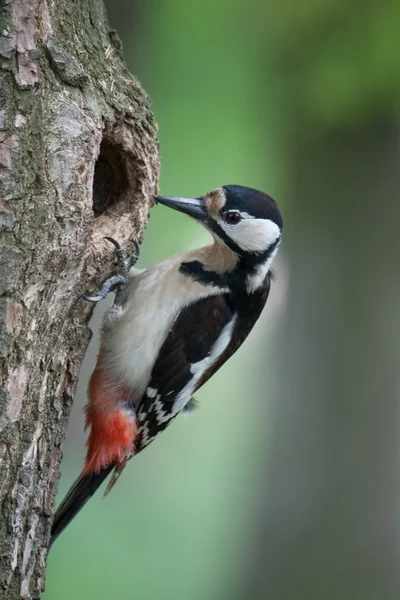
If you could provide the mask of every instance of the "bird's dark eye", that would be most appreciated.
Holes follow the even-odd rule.
[[[225,213],[224,213],[223,217],[224,221],[228,224],[237,224],[241,219],[242,218],[240,212],[236,211],[229,211]]]

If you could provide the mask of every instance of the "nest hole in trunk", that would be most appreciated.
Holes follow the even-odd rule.
[[[126,190],[130,187],[130,183],[127,170],[126,159],[126,154],[121,147],[112,143],[108,139],[103,139],[101,143],[99,155],[95,165],[93,184],[93,208],[94,216],[98,217],[106,211],[111,206],[117,203]]]

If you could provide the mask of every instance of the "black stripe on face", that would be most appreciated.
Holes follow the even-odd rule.
[[[217,235],[221,240],[227,247],[238,255],[242,255],[244,251],[239,245],[235,243],[215,220],[211,218],[207,218],[202,224],[213,234]]]
[[[253,274],[257,267],[262,264],[266,262],[269,258],[275,251],[280,242],[280,235],[264,252],[260,253],[248,252],[244,253],[242,258],[237,266],[237,270],[242,270],[246,271],[246,274]]]
[[[246,282],[247,278],[255,273],[258,266],[266,262],[276,249],[280,241],[279,237],[267,250],[262,253],[257,254],[248,252],[242,254],[240,260],[233,271],[222,274],[204,269],[204,264],[199,261],[194,261],[181,263],[179,270],[185,275],[204,285],[210,285],[218,287],[222,289],[227,287],[230,291],[234,291],[246,288]]]
[[[275,251],[280,241],[279,237],[267,250],[259,254],[250,253],[250,252],[244,254],[238,264],[232,272],[227,275],[228,286],[233,291],[246,289],[247,279],[250,276],[256,273],[257,268],[261,265],[267,262],[270,257]]]
[[[203,226],[210,231],[211,234],[216,236],[231,250],[240,257],[243,257],[249,255],[253,255],[258,265],[265,260],[261,259],[260,261],[258,257],[268,256],[276,247],[280,240],[280,234],[275,242],[264,251],[261,252],[245,250],[234,241],[219,224],[214,218],[209,217],[203,220]],[[276,224],[274,220],[268,219],[270,221]]]

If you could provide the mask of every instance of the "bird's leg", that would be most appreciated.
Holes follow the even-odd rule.
[[[109,278],[105,281],[102,287],[99,291],[95,296],[90,296],[84,295],[83,298],[90,302],[97,302],[105,298],[110,292],[114,291],[117,287],[126,282],[126,277],[123,275],[117,275]]]
[[[102,287],[95,296],[83,296],[85,300],[92,302],[97,302],[103,299],[111,292],[116,290],[114,305],[119,307],[122,303],[124,290],[130,269],[134,266],[139,258],[140,252],[140,248],[138,243],[134,240],[135,250],[129,257],[125,257],[125,254],[119,243],[111,237],[104,238],[114,244],[118,267],[120,272],[116,275],[109,278],[103,283]]]

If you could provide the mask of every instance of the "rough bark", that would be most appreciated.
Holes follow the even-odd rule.
[[[0,6],[0,236],[0,364],[2,379],[0,400],[0,598],[40,598],[43,590],[47,548],[63,441],[80,365],[90,337],[88,322],[93,307],[82,300],[82,293],[95,290],[103,278],[113,270],[113,252],[102,236],[111,235],[130,248],[133,237],[141,238],[158,181],[159,160],[155,126],[146,94],[124,66],[119,39],[108,27],[102,3],[96,0],[8,0]]]

